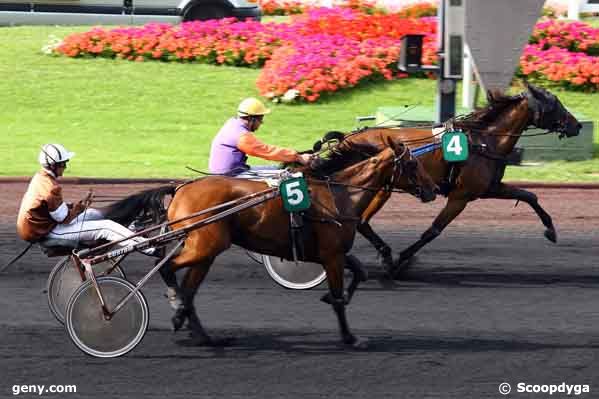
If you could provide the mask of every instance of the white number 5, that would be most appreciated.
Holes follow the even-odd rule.
[[[293,206],[299,205],[304,199],[304,195],[302,191],[297,187],[301,185],[300,184],[299,180],[288,184],[285,187],[289,204]]]

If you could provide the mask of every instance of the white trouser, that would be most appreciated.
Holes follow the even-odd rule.
[[[264,180],[268,179],[279,178],[280,174],[285,171],[285,169],[281,169],[276,165],[260,165],[258,166],[253,166],[248,170],[234,176],[234,177],[239,178],[247,179]]]
[[[69,223],[59,224],[47,235],[47,238],[51,238],[69,240],[81,242],[97,241],[100,240],[115,241],[135,234],[131,230],[109,219],[105,219],[103,214],[98,210],[93,208],[89,208]],[[141,237],[136,237],[129,240],[126,240],[117,244],[119,246],[125,246],[146,241]]]

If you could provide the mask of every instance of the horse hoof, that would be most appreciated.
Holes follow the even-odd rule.
[[[405,258],[400,257],[396,263],[395,262],[394,268],[390,273],[393,279],[397,280],[401,278],[402,273],[408,270],[417,261],[417,257],[413,255],[411,257]]]
[[[557,241],[557,235],[555,229],[546,229],[544,233],[544,236],[549,240],[554,243],[558,242]]]
[[[355,342],[352,345],[351,343],[352,348],[359,350],[364,350],[368,349],[368,341],[364,339],[356,338]]]
[[[330,293],[326,293],[319,299],[323,302],[330,305],[332,302]]]
[[[380,265],[387,270],[394,267],[394,262],[392,256],[384,256],[386,257],[382,257],[380,261]]]
[[[184,324],[187,317],[186,313],[184,309],[178,309],[175,313],[175,314],[171,319],[173,330],[175,332],[176,332],[182,328]]]
[[[183,318],[179,318],[175,316],[174,315],[171,319],[173,331],[176,332],[181,329],[185,321],[185,319]]]
[[[357,337],[352,334],[349,334],[343,338],[343,342],[345,346],[349,347],[354,349],[363,350],[368,348],[368,344],[367,340],[361,339]]]
[[[334,302],[330,293],[326,293],[328,294],[325,294],[319,299],[323,302],[330,305],[334,305]],[[343,295],[343,303],[344,305],[348,305],[350,300],[347,295]]]

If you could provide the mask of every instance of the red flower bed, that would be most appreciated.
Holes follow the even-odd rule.
[[[88,32],[68,36],[55,51],[71,57],[94,56],[122,58],[135,61],[154,60],[185,62],[197,62],[241,66],[260,67],[266,64],[257,82],[258,88],[262,94],[274,99],[282,96],[290,89],[297,90],[301,99],[314,102],[324,92],[333,92],[346,87],[352,87],[366,79],[389,79],[403,75],[394,74],[399,51],[400,38],[407,33],[427,33],[425,40],[425,57],[432,62],[435,56],[436,21],[430,18],[416,19],[404,19],[397,16],[384,14],[370,15],[348,8],[334,9],[314,9],[303,15],[294,17],[290,23],[261,23],[254,21],[239,22],[229,19],[184,23],[179,26],[172,26],[164,24],[149,24],[143,27],[121,28],[106,30],[97,27]]]
[[[257,81],[257,86],[261,94],[273,99],[298,97],[307,101],[316,101],[322,94],[352,87],[366,80],[396,78],[406,76],[397,72],[396,68],[401,36],[412,33],[425,34],[423,64],[436,63],[436,17],[406,18],[400,13],[371,15],[353,8],[369,4],[363,1],[353,3],[347,1],[347,7],[311,9],[303,14],[292,16],[289,23],[261,23],[249,20],[244,22],[229,19],[184,23],[178,26],[162,24],[149,24],[143,27],[121,28],[107,30],[96,28],[88,32],[70,35],[54,51],[72,57],[93,56],[122,58],[135,61],[154,60],[182,62],[197,62],[252,67],[264,67]],[[595,90],[599,88],[599,39],[599,30],[578,22],[544,21],[538,23],[521,59],[520,74],[573,88]],[[419,15],[432,7],[429,3],[412,6],[412,12]]]
[[[560,47],[575,52],[583,52],[589,55],[599,55],[599,29],[591,27],[590,25],[580,22],[571,22],[555,20],[547,20],[538,23],[534,29],[530,41],[531,44],[537,44],[546,50],[551,47]]]
[[[537,45],[528,45],[525,49],[520,64],[521,74],[533,79],[550,81],[570,88],[581,89],[592,91],[599,89],[599,57],[590,56],[584,53],[571,52],[565,49],[557,47],[552,47],[546,50]]]
[[[315,101],[324,93],[331,93],[343,88],[352,87],[367,79],[375,79],[379,78],[390,79],[394,77],[394,67],[399,54],[399,47],[396,41],[388,38],[367,40],[362,42],[339,36],[323,35],[305,36],[306,40],[282,47],[277,50],[266,64],[256,83],[262,95],[272,99],[284,96],[288,91],[293,90],[297,91],[296,95],[309,101]]]
[[[303,0],[257,0],[257,2],[261,7],[263,15],[272,16],[288,15],[301,14],[313,9],[322,8],[322,1],[316,0],[309,1]],[[336,8],[345,8],[352,9],[369,14],[376,14],[385,13],[385,10],[379,7],[375,1],[365,0],[336,0],[332,2]]]
[[[590,91],[595,91],[599,89],[599,41],[599,30],[580,22],[571,22],[550,20],[540,22],[536,25],[530,40],[531,44],[526,47],[520,61],[519,74],[533,79],[546,81],[573,89],[580,89]]]

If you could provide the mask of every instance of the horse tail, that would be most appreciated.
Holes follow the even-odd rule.
[[[103,211],[105,217],[116,222],[127,226],[135,220],[144,220],[149,218],[154,223],[158,223],[163,220],[166,214],[166,210],[164,206],[164,198],[168,195],[173,196],[175,192],[177,185],[170,185],[146,190],[131,195],[112,204]]]

